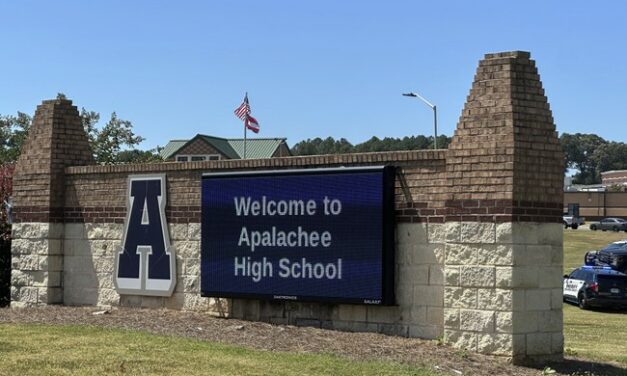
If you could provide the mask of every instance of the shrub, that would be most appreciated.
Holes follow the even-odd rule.
[[[13,163],[0,166],[0,202],[2,209],[0,212],[0,307],[8,306],[10,302],[11,266],[11,226],[8,219],[9,203],[12,192],[12,179],[15,166]]]

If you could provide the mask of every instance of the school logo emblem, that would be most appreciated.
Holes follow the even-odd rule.
[[[175,251],[170,243],[165,213],[166,199],[166,183],[165,174],[145,176],[130,176],[128,183],[127,211],[122,248],[115,256],[114,283],[119,294],[162,296],[171,296],[176,283],[176,263]]]

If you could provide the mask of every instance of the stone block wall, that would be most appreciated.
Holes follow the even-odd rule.
[[[492,353],[520,357],[539,355],[560,354],[563,346],[562,323],[562,266],[563,262],[562,229],[561,224],[513,223],[451,223],[451,235],[447,242],[445,262],[444,330],[446,339],[455,346],[485,353]]]
[[[188,310],[207,310],[222,316],[226,316],[227,303],[219,299],[201,298],[200,293],[200,223],[180,224],[169,224],[169,232],[173,246],[177,251],[177,273],[179,280],[172,296],[168,298],[145,296],[121,295],[115,290],[113,282],[114,254],[119,251],[123,235],[123,224],[111,223],[70,223],[65,226],[64,240],[65,262],[63,279],[64,289],[63,302],[67,305],[122,306],[152,308],[166,308]]]
[[[474,351],[504,355],[520,361],[561,357],[563,347],[561,294],[562,246],[561,213],[562,209],[563,157],[549,108],[535,65],[528,53],[518,51],[486,55],[479,67],[456,131],[449,149],[277,158],[258,160],[229,160],[138,165],[92,166],[82,147],[76,152],[55,133],[76,135],[77,113],[68,100],[45,101],[35,116],[34,128],[17,169],[13,254],[12,297],[14,307],[58,303],[73,305],[103,305],[204,310],[218,315],[270,322],[428,338],[442,338],[452,345]],[[395,305],[389,307],[337,304],[205,298],[200,297],[200,229],[201,175],[208,172],[269,170],[376,165],[394,165],[397,171],[395,192],[396,226]],[[154,297],[117,294],[112,277],[115,252],[120,250],[127,211],[128,177],[144,174],[165,174],[167,195],[166,214],[171,242],[177,254],[177,283],[172,297]],[[52,160],[29,149],[42,144],[61,152]],[[38,163],[30,162],[34,152]]]
[[[12,246],[11,307],[22,307],[44,303],[59,303],[63,301],[63,223],[15,223],[12,227]]]

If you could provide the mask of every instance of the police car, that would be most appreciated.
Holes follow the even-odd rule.
[[[584,261],[585,265],[607,266],[622,273],[627,273],[627,240],[613,242],[601,250],[587,252],[584,257]]]
[[[583,266],[576,269],[568,275],[564,275],[563,288],[563,300],[578,304],[580,308],[585,309],[592,307],[619,308],[627,309],[627,274],[614,270],[608,266]]]

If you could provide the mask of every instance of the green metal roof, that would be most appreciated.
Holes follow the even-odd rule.
[[[242,159],[244,151],[244,139],[227,139],[199,134],[190,140],[172,140],[161,150],[160,154],[164,160],[169,158],[176,154],[176,152],[193,140],[200,138],[229,158],[232,159]],[[246,159],[251,159],[270,158],[285,139],[286,138],[253,138],[246,141]]]
[[[189,140],[172,140],[168,142],[168,143],[160,152],[161,157],[165,160],[166,159],[170,157],[178,151],[182,146],[186,144]]]
[[[239,159],[241,158],[236,151],[232,147],[227,139],[210,136],[204,135],[198,135],[209,144],[231,159]]]
[[[252,159],[271,158],[274,153],[279,146],[286,139],[278,138],[262,138],[258,139],[247,139],[246,146],[246,159]],[[239,158],[243,158],[244,152],[244,139],[229,139],[228,142],[238,154]]]

